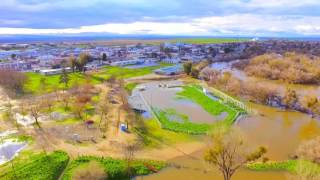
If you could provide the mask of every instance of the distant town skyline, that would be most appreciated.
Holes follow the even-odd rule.
[[[168,35],[203,36],[320,36],[320,4],[319,0],[271,0],[267,1],[263,0],[157,0],[70,0],[2,0],[0,8],[0,35],[18,35],[69,34],[92,33],[105,33],[125,35],[131,34],[136,35]]]

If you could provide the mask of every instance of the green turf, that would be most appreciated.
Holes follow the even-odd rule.
[[[64,84],[59,83],[60,75],[56,75],[46,76],[36,73],[26,73],[28,80],[24,87],[26,92],[38,94],[51,92],[57,89],[62,89],[65,87]],[[70,81],[68,87],[71,87],[76,84],[82,84],[86,82],[88,79],[88,82],[93,83],[97,83],[100,81],[88,76],[90,75],[87,76],[81,73],[75,72],[77,73],[70,73],[69,77]],[[45,78],[45,86],[41,85],[41,78]]]
[[[103,68],[100,72],[94,74],[94,77],[98,78],[107,79],[111,77],[111,76],[115,76],[117,78],[129,78],[141,76],[149,74],[151,74],[153,71],[162,67],[169,66],[170,64],[161,63],[160,65],[156,66],[147,67],[139,68],[129,68],[114,66],[107,66]]]
[[[68,88],[69,88],[77,84],[79,85],[83,84],[87,82],[92,84],[96,84],[101,83],[106,80],[113,76],[117,78],[129,78],[151,74],[154,70],[165,66],[169,66],[169,64],[161,63],[160,65],[156,66],[139,68],[135,69],[131,69],[123,67],[107,66],[103,68],[97,72],[87,73],[87,75],[79,72],[71,73],[69,75],[70,83],[69,81]],[[48,93],[58,89],[64,89],[65,87],[63,83],[59,83],[60,75],[56,75],[46,76],[36,73],[27,72],[29,73],[26,73],[28,80],[24,87],[25,92],[29,93],[34,94]],[[45,78],[45,85],[41,85],[41,78]]]

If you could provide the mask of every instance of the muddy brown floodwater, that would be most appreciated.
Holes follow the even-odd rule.
[[[164,85],[182,85],[182,81],[160,81],[158,82],[154,82],[142,84],[142,86],[146,87],[144,91],[139,92],[150,106],[163,110],[168,109],[175,109],[177,113],[187,115],[192,122],[197,123],[212,123],[217,120],[224,120],[228,113],[222,113],[217,116],[213,116],[204,110],[201,106],[186,99],[178,99],[176,94],[183,89],[179,87],[165,88],[167,87],[159,87],[159,84]],[[138,90],[134,90],[133,94],[134,92]]]
[[[253,109],[257,110],[258,114],[244,119],[238,123],[238,125],[246,135],[251,145],[255,146],[263,145],[267,147],[268,149],[267,157],[271,160],[286,160],[294,153],[299,144],[303,141],[320,135],[320,126],[318,121],[305,114],[299,112],[283,111],[283,110],[266,106],[254,104],[249,104]],[[189,156],[186,155],[172,159],[168,162],[180,166],[180,168],[174,167],[169,167],[158,173],[149,176],[139,177],[136,179],[153,180],[175,180],[179,179],[184,180],[201,180],[224,179],[219,173],[203,161],[203,149],[199,149],[199,151],[195,152]],[[235,173],[233,180],[280,180],[287,179],[287,175],[285,172],[277,171],[256,172],[245,169],[242,169]]]

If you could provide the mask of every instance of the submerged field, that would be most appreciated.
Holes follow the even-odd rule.
[[[136,91],[132,94],[139,94],[140,92],[150,106],[161,126],[163,128],[168,130],[190,134],[205,134],[211,131],[214,126],[218,123],[230,126],[234,123],[240,112],[228,104],[224,104],[222,100],[216,100],[211,98],[203,93],[202,90],[195,86],[189,85],[178,85],[182,87],[165,88],[163,87],[157,87],[163,84],[173,84],[179,82],[162,82],[158,85],[153,83],[149,84],[142,84],[146,86],[146,90],[141,92]]]

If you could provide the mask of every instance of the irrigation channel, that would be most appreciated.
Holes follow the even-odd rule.
[[[291,111],[285,111],[280,109],[267,106],[250,103],[244,104],[251,109],[254,113],[235,124],[240,127],[244,132],[249,142],[254,146],[265,145],[268,149],[267,157],[271,160],[279,161],[288,159],[295,151],[299,144],[303,141],[320,135],[320,125],[318,121],[303,113]],[[137,177],[137,179],[152,180],[158,180],[162,179],[173,180],[180,178],[186,180],[190,180],[199,179],[204,180],[223,179],[219,172],[203,161],[203,155],[204,149],[200,148],[190,155],[181,154],[181,156],[169,160],[169,163],[177,165],[165,169],[156,174],[143,177]],[[175,99],[175,94],[181,90],[181,88],[158,88],[159,82],[153,83],[142,84],[146,90],[140,92],[146,102],[154,107],[165,108],[174,108],[179,112],[183,113],[189,116],[191,120],[195,121],[199,120],[203,122],[211,122],[217,120],[200,107],[200,106],[189,101],[179,100]],[[279,171],[256,172],[245,169],[241,169],[233,177],[234,180],[254,180],[258,179],[263,180],[282,180],[287,179],[287,173]],[[206,138],[203,138],[203,142],[206,143]],[[138,91],[136,88],[134,91]]]

